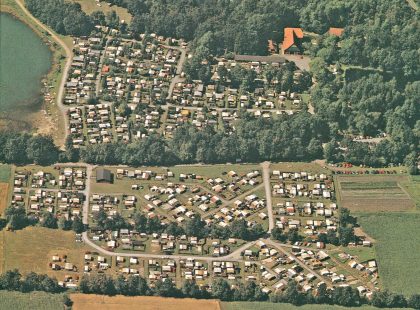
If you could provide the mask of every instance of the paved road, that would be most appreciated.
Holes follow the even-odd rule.
[[[64,69],[62,73],[61,80],[57,95],[56,102],[61,114],[64,121],[64,127],[65,125],[64,132],[65,134],[62,147],[64,147],[64,143],[67,137],[68,133],[68,120],[66,115],[68,108],[64,106],[63,101],[64,89],[68,74],[69,69],[71,65],[73,55],[72,52],[66,45],[60,37],[56,35],[53,31],[43,24],[38,20],[29,12],[21,1],[22,0],[15,0],[18,5],[23,11],[26,14],[40,27],[45,31],[49,33],[52,38],[63,48],[67,56],[67,60]]]
[[[270,179],[270,162],[263,162],[261,165],[263,169],[263,179],[266,197],[266,203],[268,212],[269,222],[269,228],[268,232],[271,233],[271,232],[274,227],[274,218],[272,206],[271,188]]]
[[[167,48],[175,49],[181,52],[181,55],[177,65],[176,74],[177,75],[173,78],[169,87],[167,99],[170,99],[172,96],[174,88],[176,84],[183,81],[184,80],[181,76],[186,57],[186,50],[185,48],[170,46],[162,45]]]

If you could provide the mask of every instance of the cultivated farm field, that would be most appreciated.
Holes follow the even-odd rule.
[[[217,300],[180,299],[143,296],[137,297],[115,296],[112,297],[108,296],[95,295],[77,294],[72,294],[70,297],[74,303],[72,309],[75,310],[108,310],[112,309],[127,310],[137,309],[148,310],[174,310],[189,309],[212,310],[220,310],[219,301]]]
[[[281,303],[259,302],[222,302],[221,305],[221,310],[350,310],[354,309],[363,310],[374,310],[379,308],[374,307],[370,306],[352,307],[346,307],[331,305],[320,305],[314,304],[298,306],[295,306],[291,304]],[[390,308],[395,310],[401,308]]]
[[[357,214],[358,221],[365,232],[376,240],[375,247],[379,269],[379,274],[383,287],[393,292],[399,292],[408,295],[420,292],[420,270],[419,266],[420,258],[420,213],[406,213],[385,213]]]
[[[354,212],[366,212],[389,211],[405,211],[415,209],[415,203],[401,184],[409,182],[409,177],[402,175],[373,175],[343,176],[336,176],[337,191],[338,197],[341,201],[341,205],[349,209]]]
[[[33,309],[52,310],[63,309],[63,294],[51,294],[43,292],[39,292],[25,293],[9,291],[0,291],[0,309]]]

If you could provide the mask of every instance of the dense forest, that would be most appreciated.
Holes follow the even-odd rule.
[[[58,33],[64,35],[81,36],[90,34],[94,26],[93,19],[81,10],[80,4],[62,0],[25,0],[25,4],[28,9],[35,17]]]
[[[318,115],[329,123],[334,140],[326,147],[326,158],[333,162],[345,159],[354,163],[375,165],[404,162],[414,173],[419,150],[420,122],[419,42],[418,38],[419,26],[418,14],[408,4],[397,1],[367,1],[360,0],[351,2],[341,1],[310,1],[302,12],[301,19],[304,29],[321,33],[325,32],[329,25],[346,27],[342,39],[325,35],[318,38],[317,43],[308,48],[312,57],[311,70],[317,82],[311,92],[313,104]],[[353,142],[345,137],[349,135],[388,136],[375,146]]]

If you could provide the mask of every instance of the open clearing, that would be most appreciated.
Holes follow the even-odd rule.
[[[336,176],[338,197],[341,201],[341,205],[355,212],[397,211],[405,211],[415,209],[415,203],[401,184],[409,184],[410,180],[408,176],[385,175],[349,176],[340,176]]]
[[[98,6],[96,1],[94,0],[72,0],[72,1],[80,4],[84,12],[85,11],[89,15],[96,11],[100,11],[104,13],[105,15],[111,11],[115,11],[121,20],[125,20],[126,22],[130,22],[132,18],[131,14],[129,13],[127,9],[121,7],[115,6],[111,6],[107,3],[102,1],[101,3],[100,1],[100,6]]]
[[[53,255],[67,255],[69,261],[81,268],[83,265],[83,252],[86,248],[81,244],[75,242],[74,233],[69,231],[56,230],[37,227],[28,227],[20,231],[10,232],[4,230],[0,232],[0,272],[2,272],[16,268],[24,274],[32,271],[38,273],[45,273],[60,280],[65,277],[66,271],[54,271],[49,268],[49,264]]]
[[[219,301],[217,300],[180,299],[144,296],[136,297],[117,296],[111,297],[107,296],[79,294],[72,294],[70,297],[74,303],[72,309],[75,310],[94,310],[98,309],[105,310],[109,309],[129,310],[133,309],[152,310],[172,310],[189,309],[212,310],[220,310]]]
[[[291,304],[280,303],[258,302],[224,302],[220,304],[222,310],[349,310],[353,309],[366,310],[371,310],[380,309],[375,307],[370,306],[352,307],[347,307],[328,305],[318,305],[314,304],[299,306],[295,306]],[[390,308],[393,309],[401,309],[399,308]]]
[[[0,291],[0,309],[33,309],[52,310],[63,309],[63,294],[51,294],[43,292],[37,292],[27,293],[4,291]]]
[[[373,214],[358,214],[358,220],[364,231],[376,240],[375,248],[377,256],[379,268],[379,273],[383,287],[393,292],[399,292],[408,295],[420,292],[420,270],[419,266],[420,258],[420,213],[387,213]]]

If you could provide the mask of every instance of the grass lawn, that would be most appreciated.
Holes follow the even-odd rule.
[[[56,229],[56,230],[37,227],[28,227],[22,230],[14,232],[10,232],[4,230],[0,232],[0,273],[16,268],[23,274],[33,271],[39,273],[45,273],[60,280],[62,280],[67,272],[63,271],[54,271],[48,267],[53,255],[67,255],[67,261],[77,265],[80,276],[83,271],[84,259],[83,255],[85,251],[89,249],[83,245],[75,242],[74,233]]]
[[[327,305],[311,305],[296,306],[289,304],[280,303],[260,302],[221,302],[221,310],[348,310],[352,309],[367,310],[373,310],[379,308],[369,306],[353,307],[347,307]],[[396,307],[391,309],[397,309]]]
[[[420,260],[420,213],[372,213],[370,214],[358,214],[358,221],[365,232],[370,236],[376,240],[375,248],[377,255],[379,269],[379,273],[383,287],[392,291],[403,293],[407,295],[420,292],[420,270],[419,266]]]
[[[63,298],[63,294],[51,294],[43,292],[24,293],[18,292],[0,291],[0,309],[20,309],[24,310],[29,309],[36,309],[51,310],[64,309]]]
[[[10,181],[11,171],[11,166],[9,165],[4,164],[0,165],[0,183],[8,183]]]

